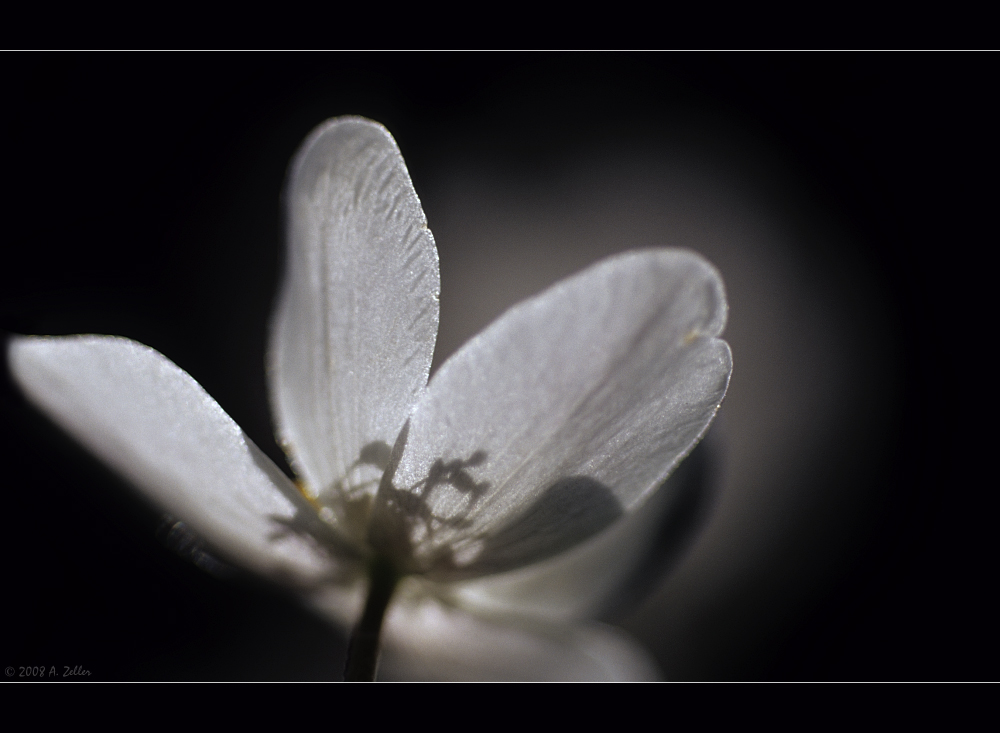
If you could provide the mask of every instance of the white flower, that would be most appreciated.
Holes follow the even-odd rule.
[[[400,576],[384,626],[385,671],[397,676],[460,678],[623,679],[655,675],[644,654],[618,632],[583,620],[628,572],[668,496],[656,489],[703,435],[723,398],[731,369],[730,349],[720,338],[727,312],[721,279],[711,266],[692,252],[666,249],[628,253],[605,260],[511,309],[448,360],[427,384],[438,324],[439,273],[436,248],[399,151],[386,129],[365,119],[343,118],[327,121],[308,138],[293,164],[287,189],[289,255],[273,328],[268,376],[279,437],[301,482],[296,486],[255,446],[194,379],[156,351],[128,339],[107,336],[17,337],[8,348],[12,372],[29,399],[172,515],[179,516],[228,560],[296,588],[317,607],[346,625],[358,621],[373,566],[389,567]]]

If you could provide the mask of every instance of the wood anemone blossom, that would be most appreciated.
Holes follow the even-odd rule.
[[[299,591],[312,605],[345,626],[355,626],[348,676],[373,678],[380,643],[386,675],[429,679],[649,679],[657,674],[647,655],[619,631],[586,620],[642,554],[665,499],[659,486],[706,432],[726,391],[731,370],[730,347],[719,338],[728,313],[722,281],[713,267],[693,252],[673,249],[640,250],[606,259],[513,307],[444,363],[427,383],[438,326],[439,269],[436,247],[398,148],[386,129],[366,119],[346,117],[327,121],[310,135],[293,162],[286,192],[289,257],[271,332],[268,377],[278,436],[300,481],[294,483],[266,457],[194,379],[154,349],[114,336],[14,337],[7,352],[14,377],[34,404],[170,514],[182,519],[225,559]]]

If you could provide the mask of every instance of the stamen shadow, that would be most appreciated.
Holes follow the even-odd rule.
[[[476,450],[466,458],[437,458],[431,465],[425,477],[410,486],[398,487],[394,484],[395,469],[404,450],[408,431],[407,424],[398,439],[376,500],[376,520],[371,537],[373,543],[394,557],[418,559],[420,571],[433,576],[452,578],[498,573],[551,557],[568,549],[604,529],[623,515],[623,507],[610,489],[594,479],[584,476],[564,476],[539,493],[532,503],[501,526],[463,535],[459,532],[474,527],[477,510],[494,487],[487,481],[477,481],[470,470],[488,464],[489,454],[484,449]],[[439,490],[449,490],[462,500],[458,507],[455,500],[448,503],[448,514],[437,513],[431,500]],[[448,534],[460,535],[452,542],[434,543],[440,538],[447,540]]]

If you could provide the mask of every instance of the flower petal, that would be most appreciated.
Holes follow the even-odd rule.
[[[731,370],[729,345],[719,339],[727,311],[722,282],[714,268],[698,255],[683,250],[649,250],[612,257],[512,308],[443,365],[418,403],[396,447],[396,466],[380,487],[372,540],[395,557],[412,557],[412,569],[452,578],[498,572],[552,556],[595,534],[638,505],[663,480],[704,434],[724,395]]]
[[[479,614],[508,615],[545,619],[552,622],[596,617],[607,608],[612,598],[619,599],[622,591],[634,578],[636,568],[652,549],[657,534],[663,529],[663,516],[674,508],[682,489],[675,485],[676,473],[641,505],[605,530],[561,554],[517,569],[451,583],[448,596],[464,608]]]
[[[74,336],[66,337],[13,337],[7,351],[12,373],[28,398],[51,418],[170,513],[182,519],[230,560],[274,579],[310,585],[332,574],[335,563],[308,537],[317,516],[287,477],[268,459],[193,378],[153,349],[128,339],[105,336]]]
[[[408,599],[401,588],[402,598],[397,599],[390,608],[384,628],[384,646],[379,675],[381,679],[482,681],[503,680],[536,681],[651,681],[661,678],[655,662],[621,631],[597,623],[557,626],[506,618],[493,621],[441,603],[432,598]]]
[[[311,492],[333,492],[331,504],[360,493],[374,494],[391,447],[418,393],[426,386],[438,326],[439,266],[434,241],[399,150],[389,133],[379,124],[359,118],[337,118],[322,125],[307,139],[292,165],[286,196],[288,223],[288,261],[271,335],[270,389],[280,437],[298,474],[307,480]]]

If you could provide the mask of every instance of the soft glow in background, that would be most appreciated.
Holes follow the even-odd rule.
[[[281,261],[280,191],[287,162],[311,127],[332,115],[361,114],[384,123],[398,141],[439,246],[442,278],[441,325],[435,365],[513,303],[608,254],[641,246],[683,246],[701,252],[722,271],[730,298],[729,340],[735,363],[730,391],[707,441],[710,483],[700,532],[638,605],[611,616],[652,650],[670,679],[995,678],[987,584],[993,572],[988,484],[968,480],[969,424],[941,386],[983,388],[955,382],[951,353],[969,340],[960,313],[975,275],[953,275],[974,236],[977,202],[986,197],[971,171],[994,152],[982,144],[972,59],[966,57],[721,55],[467,56],[368,55],[308,56],[24,56],[7,58],[5,225],[0,328],[21,333],[110,333],[149,343],[192,374],[272,458],[283,460],[272,439],[264,376],[266,327]],[[344,641],[290,597],[241,575],[223,581],[197,569],[163,541],[160,515],[38,415],[5,382],[3,395],[5,479],[4,612],[0,662],[6,665],[84,666],[98,679],[338,679]]]

